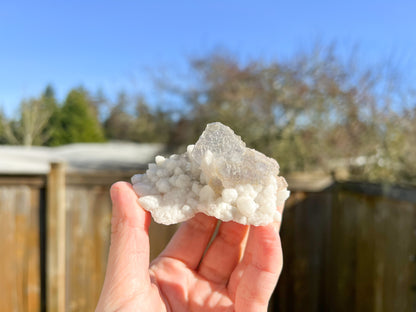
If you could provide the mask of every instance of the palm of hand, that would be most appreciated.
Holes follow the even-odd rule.
[[[272,225],[265,227],[250,227],[232,222],[222,223],[215,239],[206,251],[206,247],[216,227],[216,219],[205,215],[199,214],[182,225],[164,251],[149,265],[149,249],[148,228],[151,216],[138,205],[136,195],[128,184],[119,183],[113,186],[111,193],[113,201],[112,239],[105,282],[96,311],[266,311],[269,300],[275,286],[282,267],[282,255],[279,237]]]

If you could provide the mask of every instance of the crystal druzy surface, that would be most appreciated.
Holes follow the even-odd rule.
[[[244,142],[234,133],[232,129],[218,122],[208,124],[195,145],[188,146],[187,151],[181,155],[172,155],[168,158],[157,156],[154,164],[150,164],[145,174],[136,175],[132,177],[133,186],[139,197],[139,201],[143,208],[151,212],[152,216],[156,222],[166,224],[178,223],[193,217],[196,213],[201,212],[225,221],[235,221],[243,224],[264,225],[282,219],[277,207],[283,205],[289,194],[285,179],[279,176],[279,166],[276,161],[253,149],[247,148]]]

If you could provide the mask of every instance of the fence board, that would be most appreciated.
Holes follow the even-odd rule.
[[[384,221],[384,232],[385,230],[383,249],[384,253],[383,280],[383,311],[414,311],[415,297],[411,290],[411,285],[415,280],[415,265],[410,261],[412,252],[416,251],[415,239],[411,239],[412,233],[416,227],[416,216],[414,206],[401,202],[394,202],[384,201],[379,203],[380,208],[387,211]],[[390,208],[394,205],[394,210]]]
[[[332,288],[329,304],[329,308],[335,311],[355,311],[355,279],[356,261],[355,256],[357,215],[357,203],[349,196],[345,194],[338,194],[334,208],[333,206],[331,225],[331,239],[330,270],[330,284]]]
[[[111,210],[108,195],[108,187],[97,187],[91,186],[87,188],[76,186],[69,186],[67,196],[67,265],[66,267],[68,288],[66,306],[68,311],[90,311],[94,309],[100,293],[105,271],[105,267],[109,245]]]
[[[0,190],[1,205],[0,216],[1,223],[0,232],[2,238],[1,243],[1,250],[5,251],[0,260],[0,274],[2,278],[0,281],[0,293],[7,294],[2,301],[0,312],[13,311],[19,309],[19,305],[20,303],[17,297],[16,261],[15,260],[16,247],[15,240],[15,210],[15,190],[10,187],[5,187]]]
[[[47,191],[47,214],[46,218],[47,222],[47,273],[47,298],[46,296],[48,309],[54,312],[65,312],[66,279],[65,268],[66,258],[65,237],[66,233],[65,214],[65,207],[66,187],[65,180],[66,178],[65,165],[61,163],[52,163],[50,172],[48,176]]]
[[[39,229],[40,217],[41,189],[35,189],[31,188],[30,191],[29,228],[28,226],[27,236],[28,246],[26,247],[27,263],[28,272],[27,275],[27,282],[28,286],[27,291],[27,312],[35,312],[40,310],[41,306],[41,297],[40,254],[41,251],[40,246],[40,234]]]
[[[295,228],[295,218],[296,210],[300,203],[304,199],[306,195],[300,193],[294,194],[292,193],[290,198],[286,203],[280,231],[283,251],[284,249],[283,258],[283,270],[279,280],[279,284],[273,296],[270,311],[294,311],[294,302],[293,298],[295,298],[293,282],[294,280],[295,269],[293,265],[295,257],[295,254],[292,242],[294,242]]]
[[[356,268],[354,277],[356,282],[355,289],[355,307],[356,311],[372,311],[374,304],[375,291],[374,286],[374,278],[375,272],[374,268],[375,258],[375,251],[376,231],[374,222],[375,204],[375,200],[370,198],[368,199],[353,193],[349,193],[345,195],[354,199],[354,204],[358,207],[355,209],[357,222],[356,235],[356,244],[354,253],[356,258]]]
[[[324,215],[325,208],[320,197],[315,194],[310,194],[296,211],[295,218],[296,218],[295,227],[294,246],[296,256],[293,265],[295,269],[294,280],[296,301],[294,311],[304,311],[307,309],[310,311],[318,311],[319,305],[320,278],[321,278],[320,270],[323,252],[323,233],[325,220]]]
[[[2,296],[0,311],[40,311],[40,272],[39,268],[40,250],[38,224],[39,205],[38,194],[38,189],[32,190],[28,187],[23,185],[17,185],[13,186],[0,188],[0,234],[2,238],[0,242],[0,248],[3,252],[0,258],[0,292]]]

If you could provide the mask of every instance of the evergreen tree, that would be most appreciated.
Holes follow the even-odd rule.
[[[105,120],[104,124],[104,128],[107,138],[111,140],[133,140],[132,133],[134,126],[134,118],[129,114],[126,111],[128,104],[128,99],[127,94],[123,92],[118,95],[117,103],[111,110],[109,117]]]
[[[7,121],[5,116],[4,115],[3,111],[0,110],[0,144],[7,144],[6,133],[6,127]]]
[[[49,111],[50,115],[49,121],[44,130],[44,135],[47,139],[44,144],[50,146],[58,145],[58,140],[59,140],[58,136],[60,125],[60,107],[59,107],[55,96],[55,92],[52,86],[48,85],[43,93],[41,97],[44,107]]]
[[[103,130],[95,113],[91,105],[88,93],[82,88],[78,88],[70,91],[65,101],[60,113],[60,126],[57,131],[55,144],[65,144],[79,142],[101,142],[105,141]]]

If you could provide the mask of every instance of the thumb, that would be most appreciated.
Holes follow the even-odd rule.
[[[137,293],[142,293],[146,288],[150,286],[150,279],[148,271],[149,263],[149,241],[148,230],[150,222],[150,214],[141,208],[138,202],[138,198],[130,184],[126,182],[117,182],[111,188],[110,192],[113,205],[112,212],[112,219],[111,242],[104,284],[98,305],[97,311],[99,306],[108,308],[111,306],[116,309],[120,306],[127,300],[132,298]]]

